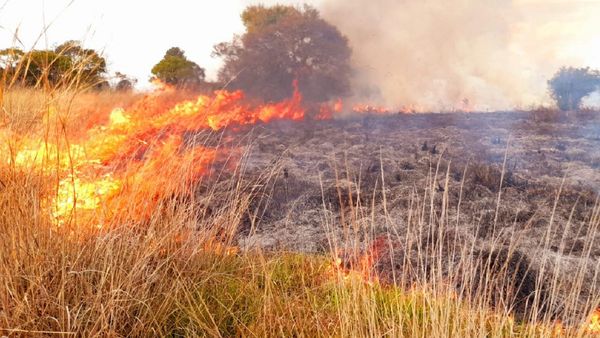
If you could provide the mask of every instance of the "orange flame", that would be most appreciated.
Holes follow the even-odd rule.
[[[341,258],[339,254],[333,259],[333,270],[342,276],[345,281],[355,276],[370,285],[379,283],[379,277],[374,269],[375,265],[386,249],[386,241],[385,237],[378,237],[373,241],[368,249],[363,252],[357,257],[349,258],[346,262]]]
[[[368,104],[357,104],[353,106],[352,111],[355,113],[360,113],[364,114],[365,113],[382,115],[389,114],[391,113],[391,109],[384,107],[380,106],[376,106]]]
[[[586,331],[587,331],[594,334],[600,334],[600,309],[596,309],[591,315],[587,325]]]
[[[204,130],[218,131],[224,128],[232,128],[284,119],[303,120],[305,116],[301,95],[296,88],[292,98],[277,103],[252,106],[244,103],[244,92],[217,91],[211,95],[200,95],[196,99],[182,101],[169,108],[162,103],[159,96],[174,89],[158,82],[159,90],[144,97],[129,109],[117,108],[105,116],[105,123],[92,125],[75,139],[68,142],[52,142],[42,137],[28,137],[13,135],[8,130],[0,130],[0,138],[18,138],[19,151],[0,159],[0,164],[24,168],[35,166],[44,168],[45,172],[59,178],[55,191],[49,194],[44,202],[61,225],[77,216],[77,223],[84,221],[101,227],[106,219],[112,219],[118,214],[127,213],[127,217],[138,220],[149,216],[162,199],[179,193],[190,183],[209,173],[212,163],[225,153],[234,154],[237,149],[211,148],[186,142],[186,135]],[[59,114],[57,110],[51,110],[50,114]],[[97,122],[103,118],[92,117]]]
[[[556,337],[563,336],[565,332],[564,326],[561,321],[556,321],[553,328],[552,332],[553,336],[558,336]]]

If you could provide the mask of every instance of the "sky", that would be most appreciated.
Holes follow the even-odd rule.
[[[0,0],[0,50],[15,45],[27,50],[33,48],[51,48],[67,40],[81,40],[86,47],[102,51],[107,58],[110,71],[120,71],[138,79],[142,85],[149,79],[151,67],[160,60],[168,48],[175,46],[182,48],[190,59],[206,69],[208,78],[213,80],[220,65],[219,60],[211,57],[212,46],[219,42],[231,40],[234,34],[243,32],[240,15],[245,7],[259,1],[251,0],[102,0]],[[264,4],[295,4],[297,1],[281,0],[260,0]],[[303,2],[318,5],[319,0]],[[19,40],[15,42],[15,33]]]

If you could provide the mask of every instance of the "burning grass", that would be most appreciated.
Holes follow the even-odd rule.
[[[0,329],[7,335],[220,336],[561,336],[581,337],[597,332],[596,262],[592,256],[600,212],[595,200],[564,188],[542,190],[550,200],[550,217],[541,240],[542,259],[536,266],[503,228],[512,222],[510,210],[503,214],[502,204],[509,192],[544,188],[512,174],[510,166],[455,165],[443,159],[447,147],[419,152],[402,158],[396,172],[385,172],[394,162],[382,155],[356,174],[350,160],[328,167],[307,161],[323,170],[316,183],[296,169],[283,154],[295,152],[289,147],[267,143],[265,133],[283,133],[292,143],[299,138],[323,143],[319,133],[333,135],[330,128],[309,132],[297,127],[305,115],[298,96],[279,104],[255,107],[242,102],[240,94],[223,92],[192,98],[168,90],[160,95],[108,97],[59,92],[13,91],[5,94],[0,205]],[[317,254],[265,249],[243,242],[262,231],[285,231],[294,210],[317,219],[325,250]],[[584,231],[579,256],[573,259],[572,278],[564,278],[563,264],[551,252],[565,253],[567,240],[553,240],[555,226],[567,234],[575,225]],[[383,127],[369,119],[369,130],[352,122],[341,128],[351,139],[387,137]],[[266,167],[244,142],[280,157]],[[556,206],[565,194],[571,200],[585,202],[566,215]],[[521,220],[530,227],[535,210]],[[483,204],[491,216],[477,218]],[[259,123],[264,133],[243,127]],[[264,123],[286,119],[273,129]],[[475,204],[491,197],[494,203]],[[271,134],[267,140],[280,140]]]

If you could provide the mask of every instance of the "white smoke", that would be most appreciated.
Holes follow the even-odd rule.
[[[598,35],[597,19],[600,15],[600,4],[588,1],[492,0],[325,0],[321,7],[324,17],[337,26],[350,39],[357,73],[355,89],[360,99],[383,100],[386,104],[397,107],[407,106],[428,110],[444,110],[460,108],[466,105],[479,110],[524,108],[549,102],[546,82],[560,66],[600,66],[600,45],[592,39]]]

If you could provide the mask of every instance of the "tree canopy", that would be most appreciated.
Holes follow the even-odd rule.
[[[157,79],[180,88],[192,88],[200,86],[204,83],[205,75],[205,70],[195,63],[187,59],[183,50],[177,47],[171,47],[165,54],[162,60],[161,60],[152,68],[151,72]]]
[[[56,47],[54,52],[58,55],[68,57],[71,61],[73,70],[78,73],[79,81],[83,81],[85,83],[97,84],[99,85],[104,82],[104,77],[106,73],[106,60],[93,49],[87,49],[82,47],[80,42],[72,40],[70,40]]]
[[[44,85],[59,86],[67,86],[72,85],[93,87],[98,88],[106,85],[106,60],[93,49],[84,49],[78,41],[68,41],[51,50],[34,50],[25,52],[17,48],[11,48],[0,51],[0,72],[5,83],[36,87]]]
[[[308,101],[321,102],[350,93],[350,62],[351,52],[347,38],[342,35],[338,29],[321,18],[317,10],[309,6],[301,8],[277,5],[272,7],[250,6],[244,11],[241,17],[247,31],[241,36],[237,36],[231,41],[215,45],[213,55],[223,58],[224,64],[219,73],[219,82],[226,84],[228,88],[244,90],[248,95],[270,101],[280,100],[291,96],[293,92],[293,83],[296,79],[299,89]]]
[[[136,83],[137,83],[137,79],[131,77],[124,74],[120,72],[116,72],[115,74],[115,78],[117,81],[114,87],[115,90],[121,92],[126,92],[131,91],[133,90]]]
[[[558,71],[548,83],[551,95],[556,102],[558,107],[563,111],[576,110],[580,108],[583,99],[599,88],[600,84],[600,72],[586,68],[563,67]]]

